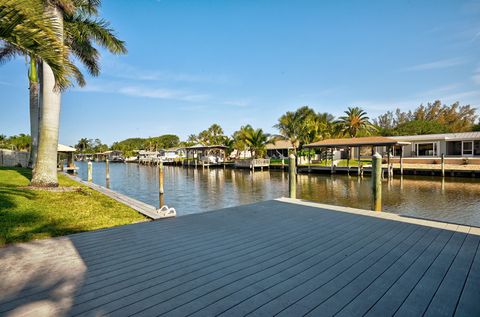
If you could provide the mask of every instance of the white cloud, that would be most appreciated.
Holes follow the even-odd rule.
[[[452,59],[448,59],[442,60],[426,63],[416,65],[408,67],[403,69],[405,71],[419,71],[437,69],[442,69],[456,66],[461,65],[466,63],[466,60],[458,58],[454,58]]]
[[[227,83],[231,80],[227,76],[223,75],[205,74],[195,74],[179,72],[175,72],[155,70],[154,71],[142,69],[120,61],[114,58],[110,58],[103,61],[104,73],[112,77],[143,81],[162,81],[173,82],[200,83],[223,84]]]
[[[237,100],[227,100],[223,102],[223,104],[233,106],[241,107],[245,107],[249,105],[250,103],[250,101],[245,99],[239,99]]]
[[[171,100],[195,102],[208,100],[210,97],[208,94],[194,93],[187,91],[167,88],[159,87],[149,87],[142,85],[127,85],[116,83],[106,83],[98,85],[92,84],[82,88],[75,88],[74,91],[83,92],[113,93],[119,93],[125,95],[137,97]]]

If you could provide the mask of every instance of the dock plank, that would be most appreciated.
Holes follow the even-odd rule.
[[[247,315],[322,316],[337,315],[346,316],[423,315],[448,315],[469,316],[480,315],[480,230],[476,228],[402,217],[397,215],[324,205],[297,200],[281,199],[148,223],[142,223],[9,246],[0,250],[0,315],[17,316],[59,315],[66,316],[149,316],[153,315],[178,316],[243,316]]]

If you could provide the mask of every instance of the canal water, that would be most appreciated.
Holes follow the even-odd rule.
[[[164,166],[164,176],[165,204],[176,209],[178,216],[277,198],[288,195],[288,173],[274,170],[250,172],[246,170],[216,168],[206,169],[187,169],[180,167]],[[396,177],[390,182],[384,180],[383,185],[383,208],[386,212],[470,225],[480,226],[480,180],[472,178],[448,178],[417,176]],[[318,174],[299,174],[297,180],[297,198],[335,205],[366,209],[370,209],[371,193],[370,177],[359,178],[355,176]],[[110,188],[144,202],[158,207],[159,202],[158,185],[158,168],[134,164],[110,163]],[[105,174],[105,163],[93,162],[93,182],[106,187]],[[75,162],[79,168],[79,175],[82,179],[87,180],[87,162]]]

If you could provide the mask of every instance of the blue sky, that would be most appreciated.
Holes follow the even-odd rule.
[[[107,143],[130,137],[145,137],[173,133],[185,138],[192,133],[197,133],[214,123],[219,123],[228,135],[247,123],[273,133],[272,127],[283,112],[307,105],[319,111],[340,115],[349,106],[361,106],[373,118],[386,111],[398,107],[404,110],[415,108],[418,104],[439,99],[446,103],[458,101],[480,107],[480,1],[443,0],[425,1],[306,1],[257,0],[253,1],[147,0],[130,1],[124,0],[103,0],[101,15],[110,21],[120,37],[127,42],[129,53],[124,56],[102,55],[102,74],[97,78],[88,78],[87,87],[71,89],[63,95],[61,121],[60,142],[73,145],[81,137],[98,138]],[[0,134],[29,133],[27,66],[22,58],[0,66]]]

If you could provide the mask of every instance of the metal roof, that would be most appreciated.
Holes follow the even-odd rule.
[[[372,137],[364,137],[350,138],[334,139],[330,139],[319,141],[304,146],[307,147],[344,147],[351,146],[349,147],[370,146],[382,146],[401,145],[410,144],[407,142],[401,142],[392,138],[379,136],[374,136]]]
[[[197,150],[214,149],[226,149],[227,147],[228,146],[220,145],[204,145],[199,144],[189,147],[184,148],[187,150]]]
[[[401,141],[439,141],[443,140],[447,141],[462,140],[469,140],[476,139],[480,140],[480,132],[464,132],[460,133],[455,133],[433,134],[420,135],[402,136],[392,136],[393,139]]]
[[[77,150],[75,148],[61,144],[58,144],[57,148],[57,152],[65,152],[63,153],[72,152],[76,152]]]
[[[267,150],[286,149],[291,149],[295,148],[293,147],[291,142],[287,140],[277,140],[272,143],[267,144],[266,147]]]

